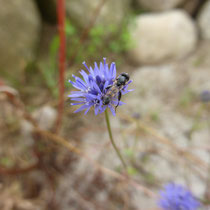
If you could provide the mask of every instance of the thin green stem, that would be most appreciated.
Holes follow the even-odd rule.
[[[110,123],[109,117],[107,109],[105,111],[105,117],[108,131],[110,140],[114,148],[114,149],[122,163],[125,169],[127,169],[127,166],[121,154],[114,141],[112,134]]]

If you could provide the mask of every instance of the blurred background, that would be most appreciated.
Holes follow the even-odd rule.
[[[188,187],[203,203],[202,209],[209,209],[210,195],[210,0],[59,0],[0,0],[0,146],[0,210],[46,210],[50,209],[61,210],[141,210],[158,209],[156,196],[163,185],[172,181]],[[116,117],[110,119],[115,140],[128,165],[127,175],[131,181],[121,177],[124,169],[110,144],[103,115],[94,116],[93,110],[85,116],[81,113],[74,114],[75,107],[71,107],[67,95],[74,89],[68,82],[73,74],[78,75],[80,69],[85,69],[81,62],[86,61],[88,66],[94,66],[94,62],[101,62],[105,56],[108,63],[116,62],[118,74],[127,71],[133,81],[131,85],[134,91],[121,98],[127,104],[118,108]],[[62,30],[62,21],[57,20],[65,16],[64,26],[66,53],[59,48],[61,37],[58,32]],[[63,85],[61,73],[62,58],[65,65],[65,77]],[[65,15],[62,9],[62,2],[65,2]],[[65,92],[61,91],[65,84]],[[70,146],[77,148],[79,152],[75,150]],[[59,61],[59,49],[61,57]]]

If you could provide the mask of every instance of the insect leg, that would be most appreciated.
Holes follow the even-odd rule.
[[[112,86],[113,85],[108,85],[105,89],[107,90],[111,88]]]
[[[116,113],[116,109],[119,105],[119,103],[121,99],[122,94],[120,90],[118,93],[118,102],[116,106],[115,107],[115,111]]]

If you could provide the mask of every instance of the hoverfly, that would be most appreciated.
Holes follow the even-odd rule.
[[[112,85],[110,85],[106,88],[107,90],[106,94],[103,97],[103,105],[108,105],[111,101],[113,98],[117,97],[118,101],[117,105],[115,107],[115,111],[116,113],[116,109],[119,105],[120,99],[121,101],[122,92],[121,92],[125,86],[128,82],[130,78],[128,74],[129,73],[121,73],[115,80]]]

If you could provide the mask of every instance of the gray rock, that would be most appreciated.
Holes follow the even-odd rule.
[[[25,145],[30,147],[31,146],[32,146],[34,142],[32,134],[34,128],[32,124],[26,120],[24,119],[22,119],[21,122],[21,129],[20,127],[22,137],[25,139],[27,139],[27,141],[25,141]]]
[[[183,9],[189,14],[193,16],[194,15],[197,13],[197,10],[200,5],[201,1],[200,3],[200,0],[187,0],[186,2],[185,0],[181,6],[182,10]]]
[[[198,16],[197,20],[201,33],[202,38],[206,39],[210,39],[210,0],[205,3]]]
[[[10,76],[14,76],[14,72],[16,80],[20,74],[21,70],[23,70],[27,63],[29,61],[33,58],[35,50],[35,45],[39,39],[39,33],[41,25],[40,24],[40,18],[37,11],[34,1],[30,0],[20,0],[16,1],[12,0],[3,1],[5,0],[0,0],[0,26],[1,24],[0,31],[0,66],[1,72],[7,72]]]
[[[146,66],[138,68],[131,73],[131,79],[134,80],[129,89],[135,88],[134,91],[122,97],[122,101],[127,103],[117,109],[117,117],[110,117],[111,125],[114,138],[116,143],[127,163],[131,166],[131,160],[135,162],[135,166],[137,170],[137,174],[132,175],[135,180],[145,186],[145,181],[158,183],[158,187],[172,181],[187,187],[198,197],[202,199],[206,186],[206,178],[207,170],[200,169],[199,164],[190,161],[183,155],[175,152],[175,147],[171,147],[157,136],[165,137],[170,142],[180,148],[194,154],[205,163],[210,164],[210,158],[207,149],[210,133],[208,123],[208,113],[207,109],[202,111],[198,101],[193,98],[188,101],[188,106],[184,107],[180,103],[186,90],[197,93],[204,89],[209,89],[209,84],[210,72],[207,67],[209,63],[205,62],[195,67],[195,61],[204,55],[208,56],[204,59],[209,62],[209,53],[210,45],[205,42],[204,45],[207,49],[202,48],[200,53],[195,53],[192,57],[187,59],[182,62],[160,65]],[[84,125],[94,127],[83,133],[81,144],[82,151],[94,160],[99,162],[102,165],[114,170],[122,166],[114,151],[109,139],[104,122],[103,116],[98,116],[94,118],[89,114]],[[63,176],[60,180],[59,187],[57,191],[58,199],[62,204],[62,209],[69,209],[68,204],[81,204],[81,201],[77,201],[78,196],[75,192],[79,192],[83,195],[90,185],[92,190],[95,186],[90,180],[95,180],[94,169],[86,159],[79,159],[74,170],[70,171]],[[132,188],[130,201],[138,209],[156,209],[156,199],[142,195],[142,192]],[[107,190],[104,186],[103,190],[97,191],[97,197],[91,197],[94,202],[105,202],[108,210],[110,198],[107,194]],[[129,123],[125,118],[121,119],[122,115],[132,116],[133,114],[137,115],[136,120]],[[196,123],[202,123],[202,127],[194,130],[190,138],[188,134],[194,127]],[[144,132],[144,129],[138,128],[138,123],[145,125],[149,132]],[[157,120],[151,119],[151,113],[157,113]],[[152,176],[147,177],[143,174],[141,168]],[[92,206],[86,207],[92,203],[88,203],[84,209],[96,209]],[[110,182],[110,177],[103,174],[107,181]],[[151,191],[155,189],[148,185]],[[63,190],[67,188],[65,196]],[[140,113],[140,119],[136,113]],[[75,183],[77,188],[73,188]],[[73,209],[79,209],[77,206]],[[115,182],[111,182],[111,186]],[[105,200],[108,196],[109,200]],[[91,118],[91,125],[89,122]],[[128,148],[130,152],[128,155]],[[82,184],[80,184],[82,178]]]
[[[47,130],[52,128],[55,122],[56,117],[57,113],[56,110],[51,107],[46,105],[41,108],[37,110],[33,113],[33,117],[37,120],[38,124],[41,127],[39,128],[45,129]]]
[[[66,3],[67,15],[82,26],[83,27],[87,27],[95,16],[98,5],[100,5],[102,1],[94,0],[67,0]],[[129,1],[127,0],[117,0],[119,1],[112,0],[108,0],[110,1],[105,1],[104,5],[102,6],[98,16],[97,15],[96,24],[100,24],[104,26],[107,26],[111,24],[119,25],[126,14],[126,13],[128,9],[128,5]]]
[[[204,120],[205,114],[195,119],[192,113],[194,112],[193,107],[197,106],[194,97],[188,101],[188,109],[181,104],[184,94],[186,98],[186,90],[190,91],[196,95],[203,89],[208,89],[209,85],[209,81],[208,80],[210,73],[205,67],[193,67],[191,60],[185,60],[185,65],[180,63],[179,65],[175,64],[156,66],[145,66],[136,70],[131,76],[134,80],[132,85],[136,90],[125,96],[126,108],[122,107],[125,111],[131,115],[135,112],[142,114],[142,122],[149,126],[147,120],[151,113],[155,112],[158,116],[155,123],[156,131],[160,136],[164,136],[175,145],[180,148],[190,152],[205,163],[209,164],[210,160],[209,154],[204,145],[208,145],[208,141],[210,133],[207,124],[207,120]],[[144,166],[149,171],[159,180],[163,181],[165,183],[172,180],[175,182],[183,184],[189,183],[190,188],[197,197],[202,197],[206,188],[206,184],[201,177],[206,176],[207,170],[200,170],[200,176],[195,171],[189,172],[184,163],[185,159],[184,157],[178,157],[176,153],[172,155],[171,150],[167,145],[161,144],[156,145],[160,155],[152,155],[149,161]],[[151,146],[159,141],[151,136],[147,139],[141,136],[139,143],[136,144],[136,148],[146,149],[151,142]],[[196,123],[203,126],[192,131],[192,130]],[[129,141],[133,140],[129,136]],[[187,135],[191,132],[191,136]],[[158,163],[158,167],[156,167],[156,163]]]
[[[37,121],[40,128],[43,129],[47,130],[52,129],[56,119],[56,114],[57,114],[56,110],[49,106],[46,105],[40,108],[35,111],[34,111],[32,115],[36,121]],[[25,144],[27,146],[29,146],[33,145],[33,135],[32,137],[33,128],[34,128],[32,124],[28,121],[24,119],[22,119],[20,123],[20,128],[22,137],[27,140]]]
[[[139,0],[137,1],[139,5],[140,6],[145,9],[153,11],[161,11],[168,10],[174,8],[180,4],[181,3],[185,1],[183,0]]]
[[[160,62],[164,60],[170,60],[182,58],[194,49],[197,41],[197,35],[195,26],[193,22],[187,14],[187,13],[181,10],[174,10],[169,12],[165,12],[158,14],[157,13],[141,15],[137,17],[136,22],[136,26],[131,29],[131,33],[135,46],[130,50],[129,54],[133,61],[137,63],[145,63],[147,64]]]

